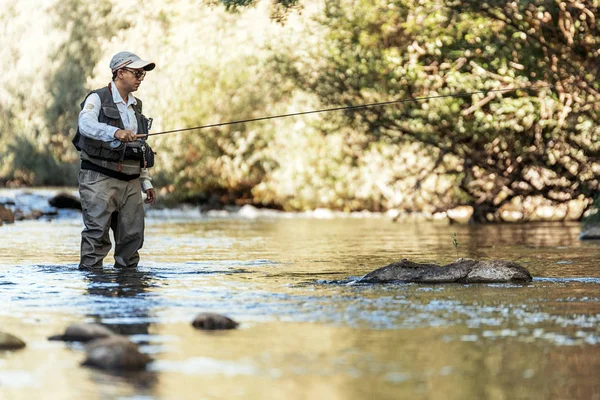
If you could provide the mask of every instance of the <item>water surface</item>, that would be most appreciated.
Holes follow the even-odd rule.
[[[117,398],[162,399],[238,398],[253,399],[399,399],[465,399],[600,398],[600,242],[579,242],[579,224],[549,223],[468,227],[429,223],[394,223],[385,218],[199,218],[195,215],[177,219],[149,218],[141,265],[136,271],[118,271],[112,268],[112,252],[101,274],[77,270],[81,222],[76,216],[52,221],[28,221],[0,227],[0,330],[18,335],[29,344],[23,351],[0,352],[0,399],[94,399]],[[531,284],[424,285],[414,284],[361,285],[354,279],[376,268],[403,258],[421,262],[448,263],[458,256],[451,239],[456,231],[459,257],[510,259],[527,267],[535,278]],[[155,360],[145,374],[110,374],[79,366],[83,358],[82,346],[47,341],[48,336],[61,332],[69,323],[98,321],[138,342]],[[210,333],[194,330],[190,323],[201,310],[223,313],[242,323],[237,331]]]

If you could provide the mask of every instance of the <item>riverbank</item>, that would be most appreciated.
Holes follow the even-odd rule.
[[[251,205],[235,206],[224,206],[220,209],[203,210],[201,206],[184,203],[167,207],[159,201],[156,205],[150,206],[146,205],[146,216],[151,219],[195,219],[218,218],[242,218],[246,219],[273,218],[289,219],[294,218],[329,219],[340,218],[381,218],[394,220],[400,218],[409,218],[407,214],[401,216],[399,211],[375,212],[368,211],[346,212],[324,209],[318,209],[300,212],[287,212],[273,209],[259,208]],[[50,200],[61,193],[79,199],[78,188],[62,187],[46,187],[44,188],[0,188],[0,203],[17,215],[16,220],[29,219],[50,219],[79,217],[79,210],[57,208],[50,205]],[[415,220],[428,220],[443,221],[442,215],[434,215],[426,213],[412,213],[411,217]]]
[[[201,205],[186,203],[175,204],[170,201],[161,201],[160,195],[157,203],[152,206],[145,205],[147,218],[171,220],[176,219],[236,218],[249,219],[277,218],[284,219],[299,218],[322,219],[353,218],[371,218],[391,220],[395,222],[432,222],[444,224],[467,224],[472,213],[472,207],[461,206],[442,212],[408,212],[396,209],[383,212],[373,212],[368,210],[348,212],[319,208],[312,210],[294,212],[256,207],[248,204],[241,206],[225,205],[217,209],[207,209]],[[15,220],[42,219],[48,220],[64,218],[79,218],[80,210],[50,206],[51,200],[61,193],[79,200],[78,188],[74,187],[36,187],[34,188],[0,188],[0,206],[4,206],[15,215]],[[523,221],[523,212],[514,210],[505,210],[502,214],[503,222],[571,222],[580,220],[583,204],[566,208],[534,205],[526,221]],[[589,226],[587,230],[595,238],[600,229]]]

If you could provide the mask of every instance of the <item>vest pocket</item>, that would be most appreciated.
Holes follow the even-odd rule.
[[[120,118],[120,114],[118,109],[117,108],[109,107],[104,106],[103,108],[102,106],[103,112],[103,114],[108,118],[113,119],[118,121]]]
[[[123,159],[125,148],[125,144],[121,142],[118,147],[111,147],[111,142],[107,142],[86,138],[84,146],[81,148],[91,157],[102,159],[110,161],[122,161]]]

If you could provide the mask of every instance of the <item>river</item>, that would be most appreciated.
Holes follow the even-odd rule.
[[[149,214],[141,264],[136,271],[114,271],[110,253],[103,274],[77,270],[79,240],[82,224],[77,214],[49,221],[23,221],[0,227],[0,330],[17,335],[28,343],[24,350],[0,353],[0,399],[233,399],[600,399],[600,241],[580,242],[578,223],[540,223],[479,226],[447,225],[433,222],[395,223],[384,217],[313,218],[283,214],[248,218],[236,215],[206,217],[194,211],[177,215]],[[360,285],[354,279],[374,269],[400,259],[441,264],[455,260],[459,257],[512,259],[529,269],[535,280],[529,284],[454,284],[436,285],[410,284]],[[129,337],[155,359],[144,373],[114,374],[79,366],[84,356],[81,345],[47,341],[48,336],[62,332],[68,324],[98,321]],[[204,311],[223,313],[242,323],[236,331],[206,333],[190,326],[195,314]],[[459,246],[452,245],[455,232]]]

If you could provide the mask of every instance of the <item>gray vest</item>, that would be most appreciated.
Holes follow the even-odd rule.
[[[128,154],[137,153],[141,154],[143,141],[139,140],[131,143],[122,143],[117,148],[111,147],[111,142],[107,142],[90,138],[79,133],[79,127],[73,141],[73,143],[77,149],[81,151],[81,160],[90,162],[102,168],[104,168],[127,175],[139,175],[141,171],[141,164],[139,159],[129,159]],[[124,130],[124,125],[121,119],[119,111],[112,97],[111,89],[108,86],[103,88],[95,90],[89,93],[81,104],[82,110],[86,99],[93,93],[97,93],[100,98],[101,102],[101,109],[99,114],[98,121]],[[137,104],[132,105],[137,121],[137,134],[148,134],[148,120],[142,113],[142,101],[136,98]]]

